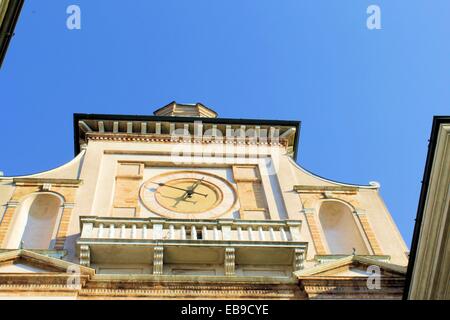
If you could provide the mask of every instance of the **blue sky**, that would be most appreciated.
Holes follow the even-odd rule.
[[[216,110],[222,117],[302,120],[298,162],[307,169],[330,179],[360,184],[375,180],[381,183],[381,193],[408,246],[412,235],[432,118],[436,114],[449,114],[450,89],[450,0],[410,1],[240,0],[213,1],[207,0],[134,0],[130,1],[108,0],[27,0],[0,74],[1,115],[0,138],[0,169],[7,175],[29,174],[58,166],[73,158],[72,114],[76,112],[124,114],[152,114],[153,110],[174,100],[185,103],[201,102]],[[66,8],[72,4],[80,5],[82,15],[81,30],[68,30]],[[381,7],[381,30],[367,30],[367,8],[372,3]]]

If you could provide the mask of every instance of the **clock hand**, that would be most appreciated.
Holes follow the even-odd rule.
[[[189,190],[187,191],[188,195],[192,196],[192,194],[197,194],[202,196],[206,198],[208,195],[209,194],[199,193],[201,192],[191,191]]]
[[[174,186],[162,183],[158,183],[159,186],[164,186],[179,190],[184,191],[187,193],[189,191],[188,189],[184,189],[179,187]]]
[[[204,196],[205,198],[209,195],[205,194],[204,194],[194,191],[202,182],[203,182],[204,178],[203,176],[202,178],[198,180],[190,187],[188,187],[189,193],[190,194],[198,194]]]
[[[180,197],[176,198],[176,202],[175,203],[172,207],[176,208],[178,204],[182,201],[187,201],[186,198],[188,197],[188,193],[187,192]]]
[[[162,183],[158,183],[159,186],[164,186],[179,190],[183,191],[189,195],[196,194],[203,195],[201,196],[207,197],[208,195],[206,194],[197,192],[190,189],[191,188],[186,189],[170,185]]]
[[[204,178],[203,176],[202,178],[196,181],[189,189],[192,191],[194,191],[202,182]]]

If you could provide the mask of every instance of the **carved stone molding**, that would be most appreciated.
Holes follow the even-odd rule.
[[[145,298],[170,299],[189,298],[216,299],[253,299],[257,298],[266,299],[296,299],[294,300],[304,299],[296,286],[280,288],[257,288],[250,286],[242,286],[229,288],[225,286],[217,285],[215,286],[182,286],[166,288],[138,289],[130,289],[126,290],[120,289],[83,289],[79,294],[80,299],[88,298],[99,299],[103,297],[130,298],[132,299],[141,297]]]
[[[300,280],[300,286],[307,294],[309,299],[401,299],[404,285],[404,278],[383,277],[381,283],[381,288],[377,289],[370,289],[367,285],[367,277],[356,278],[354,277],[341,277],[338,279],[335,277],[312,277],[308,279],[304,279]]]
[[[277,146],[277,147],[281,146],[287,148],[288,144],[288,139],[281,138],[277,139],[268,139],[257,141],[259,140],[249,137],[236,139],[235,137],[230,138],[214,137],[205,137],[201,138],[172,135],[151,135],[108,133],[87,133],[86,136],[87,140],[102,141],[132,142],[157,143],[184,143],[217,144],[251,145]]]

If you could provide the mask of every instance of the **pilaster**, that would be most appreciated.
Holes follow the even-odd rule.
[[[366,236],[373,251],[373,254],[378,255],[383,255],[383,253],[379,245],[374,232],[370,224],[367,216],[365,211],[360,209],[355,211],[355,213],[359,220]]]
[[[306,219],[311,234],[316,252],[317,255],[323,255],[327,253],[327,252],[323,243],[320,231],[316,221],[315,214],[315,209],[313,208],[306,208],[302,210],[305,215]]]
[[[8,231],[12,221],[14,213],[19,203],[16,201],[9,201],[6,206],[6,209],[3,215],[3,217],[0,223],[0,248],[3,248],[6,244],[2,242],[4,242]]]
[[[64,244],[67,237],[68,229],[72,212],[74,205],[73,203],[65,203],[63,206],[63,211],[61,217],[58,231],[54,248],[56,250],[60,250],[64,249]]]

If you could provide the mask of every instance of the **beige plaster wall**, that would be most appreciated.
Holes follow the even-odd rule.
[[[117,161],[125,160],[147,162],[145,163],[172,161],[171,153],[174,149],[173,144],[159,143],[124,142],[102,141],[90,141],[85,150],[72,161],[62,167],[29,177],[39,177],[81,179],[83,182],[76,194],[75,204],[69,224],[68,235],[65,248],[69,250],[69,259],[76,261],[75,243],[80,231],[79,216],[88,215],[109,216],[113,201],[115,172]],[[264,150],[259,150],[266,154],[270,154],[277,174],[273,175],[266,174],[274,168],[269,166],[262,159],[254,159],[234,157],[219,158],[215,157],[203,157],[201,162],[206,162],[208,167],[218,166],[223,168],[207,169],[211,172],[230,179],[230,168],[232,164],[246,164],[251,163],[259,165],[262,176],[262,181],[272,219],[294,219],[303,221],[300,240],[310,243],[308,248],[307,259],[312,260],[316,254],[309,229],[306,223],[301,198],[298,193],[293,190],[293,185],[324,186],[346,186],[346,184],[330,181],[316,176],[306,171],[292,161],[285,153],[285,149],[279,147]],[[403,265],[407,263],[406,254],[407,248],[398,230],[380,196],[378,188],[374,186],[359,186],[356,194],[351,196],[352,203],[357,205],[357,209],[364,211],[382,250],[384,254],[392,256],[391,262]],[[0,206],[4,206],[11,196],[13,189],[10,180],[0,179]],[[210,150],[220,151],[230,154],[242,153],[242,148],[215,146],[209,146]],[[144,171],[144,181],[163,169],[154,168]],[[318,212],[322,198],[318,197],[311,205]],[[153,214],[143,209],[147,215]],[[204,164],[197,163],[196,167]]]
[[[384,255],[390,255],[392,264],[407,265],[407,253],[408,249],[400,233],[382,199],[377,185],[370,186],[357,186],[358,190],[355,195],[347,195],[343,196],[339,194],[334,195],[337,200],[351,201],[351,204],[355,206],[357,210],[364,212],[374,233]],[[290,208],[293,215],[302,217],[301,209],[303,209],[300,195],[288,191],[291,188],[294,180],[296,185],[320,186],[355,186],[349,184],[330,181],[313,175],[302,168],[286,157],[285,163],[290,163],[291,170],[286,170],[284,165],[282,165],[279,177],[282,188],[287,191],[283,194],[286,205]],[[315,209],[316,221],[320,227],[320,222],[318,216],[321,202],[325,199],[322,194],[307,205]],[[302,229],[302,233],[306,240],[312,241],[311,237],[307,235],[309,231],[305,221]],[[312,258],[315,253],[314,245],[308,246],[308,259]],[[293,176],[290,180],[288,177],[290,172]]]

